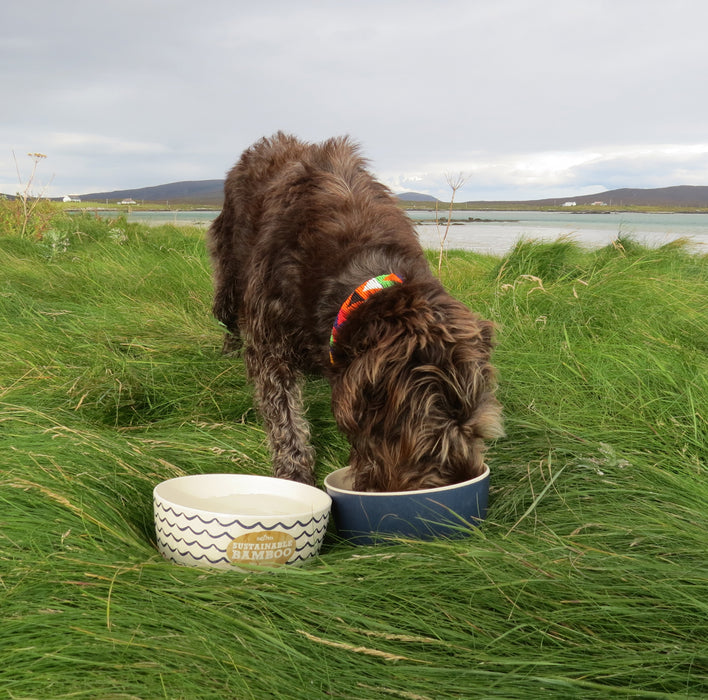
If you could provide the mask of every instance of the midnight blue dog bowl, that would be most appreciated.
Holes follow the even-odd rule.
[[[370,544],[394,536],[419,539],[458,538],[469,534],[469,527],[477,525],[486,517],[488,499],[490,470],[485,464],[485,471],[474,479],[448,486],[422,490],[395,492],[361,492],[353,490],[350,469],[346,467],[331,473],[325,478],[324,485],[333,502],[333,516],[340,537],[354,544]]]

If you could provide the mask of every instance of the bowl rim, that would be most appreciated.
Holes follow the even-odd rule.
[[[454,484],[438,487],[405,491],[375,492],[359,491],[337,487],[332,485],[330,479],[335,475],[350,470],[349,466],[344,467],[336,470],[327,475],[324,480],[324,485],[328,492],[365,497],[394,497],[420,495],[435,494],[467,487],[483,481],[489,477],[490,473],[489,467],[485,462],[483,471],[480,475],[468,480]]]
[[[155,503],[166,504],[179,509],[181,513],[188,512],[206,514],[213,519],[225,519],[250,520],[261,522],[267,518],[277,522],[292,519],[312,518],[315,513],[323,513],[331,509],[332,503],[332,498],[327,492],[319,488],[291,480],[262,475],[230,473],[209,473],[207,474],[192,474],[175,477],[161,481],[153,489],[153,499]],[[181,481],[206,479],[216,477],[243,480],[253,483],[265,484],[292,485],[295,489],[309,491],[313,497],[312,501],[313,507],[309,510],[300,510],[280,515],[265,513],[248,513],[228,512],[195,507],[184,504],[160,494],[159,489],[166,484]],[[265,489],[253,495],[277,495]],[[314,504],[321,499],[321,505]]]

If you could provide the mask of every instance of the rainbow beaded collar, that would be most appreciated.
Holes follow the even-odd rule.
[[[346,322],[351,312],[376,293],[386,288],[403,283],[402,278],[393,273],[385,274],[370,279],[356,288],[352,294],[347,298],[340,308],[334,323],[330,339],[330,362],[334,364],[333,350],[336,343],[340,329]]]

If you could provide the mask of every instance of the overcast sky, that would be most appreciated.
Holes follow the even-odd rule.
[[[27,0],[3,4],[0,28],[0,191],[12,194],[19,188],[13,149],[24,180],[33,165],[26,153],[41,152],[48,156],[39,166],[36,191],[45,187],[48,195],[76,194],[223,177],[244,148],[260,137],[282,129],[311,141],[347,133],[359,141],[376,175],[396,191],[413,190],[449,198],[445,175],[463,172],[468,179],[457,199],[525,199],[586,194],[621,187],[658,187],[682,184],[708,185],[708,2],[702,0],[292,0]]]

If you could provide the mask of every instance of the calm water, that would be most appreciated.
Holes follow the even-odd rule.
[[[456,211],[447,238],[447,247],[502,255],[509,251],[520,238],[551,241],[563,236],[569,236],[584,246],[595,247],[607,245],[619,235],[630,235],[637,240],[651,246],[659,246],[678,238],[687,237],[691,239],[697,252],[708,252],[708,214],[640,214],[636,213],[580,214],[561,212],[524,212]],[[208,226],[218,214],[218,211],[174,212],[133,212],[128,215],[128,221],[157,225],[166,224]],[[422,244],[430,248],[438,248],[443,227],[435,227],[435,212],[408,212],[414,221]]]

